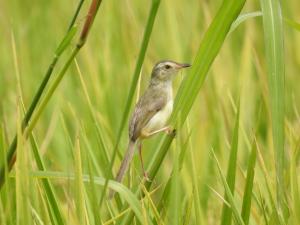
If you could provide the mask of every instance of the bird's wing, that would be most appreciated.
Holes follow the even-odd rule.
[[[135,141],[140,135],[140,133],[142,129],[157,112],[164,108],[167,102],[167,95],[164,94],[160,91],[150,90],[148,89],[140,99],[137,104],[134,111],[133,115],[130,121],[129,128],[129,136],[131,140]]]

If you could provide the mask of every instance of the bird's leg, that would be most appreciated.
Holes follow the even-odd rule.
[[[144,167],[144,165],[142,155],[142,142],[139,142],[138,147],[139,155],[140,159],[143,172],[143,175],[147,181],[150,181],[150,179]]]
[[[167,126],[162,128],[149,133],[147,132],[142,131],[144,132],[142,132],[142,136],[146,138],[150,137],[160,132],[166,132],[167,134],[171,134],[173,130],[170,126]]]

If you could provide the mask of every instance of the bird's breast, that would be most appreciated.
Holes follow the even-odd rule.
[[[167,103],[164,108],[163,108],[159,111],[151,118],[147,124],[143,129],[144,132],[150,133],[159,129],[160,129],[167,125],[166,124],[172,112],[173,108],[173,99],[170,99]]]

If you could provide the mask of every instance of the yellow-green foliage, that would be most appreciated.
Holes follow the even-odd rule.
[[[194,0],[103,0],[86,43],[68,67],[66,63],[77,43],[91,0],[84,1],[74,27],[70,32],[61,46],[57,48],[65,36],[79,1],[25,1],[11,0],[0,2],[0,167],[5,163],[6,154],[13,137],[17,135],[17,162],[0,191],[0,224],[153,224],[300,224],[299,168],[300,126],[299,51],[300,47],[299,18],[300,1],[296,0],[283,1],[277,0],[223,0],[204,1]],[[174,83],[176,96],[174,112],[170,122],[176,129],[176,136],[158,135],[144,142],[142,155],[153,182],[143,182],[140,162],[136,155],[123,185],[109,180],[116,172],[127,146],[127,120],[136,100],[146,87],[153,64],[162,59],[193,63],[192,68],[179,74]],[[26,134],[22,136],[21,121],[24,113],[28,108],[56,52],[61,55],[38,107],[38,114],[34,114]],[[114,200],[108,200],[106,192],[111,188],[119,193]],[[58,89],[53,83],[60,74],[63,79],[57,81]]]

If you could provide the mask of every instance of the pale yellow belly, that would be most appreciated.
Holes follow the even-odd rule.
[[[164,127],[166,124],[172,112],[173,108],[173,100],[170,100],[163,109],[156,113],[150,120],[147,124],[142,130],[147,133],[151,133]]]

